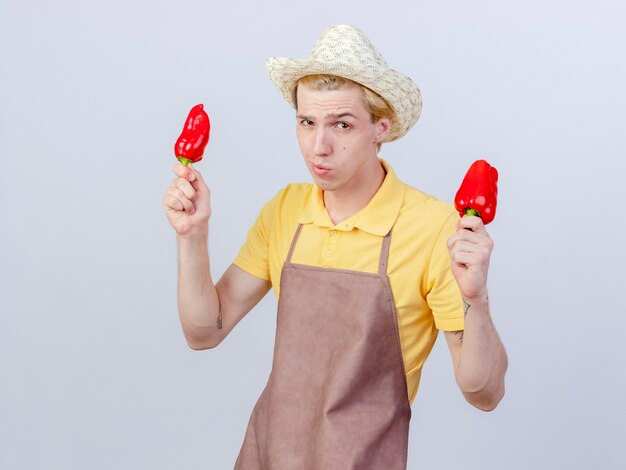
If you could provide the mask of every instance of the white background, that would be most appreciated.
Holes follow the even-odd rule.
[[[214,277],[218,278],[235,256],[261,205],[289,181],[310,181],[296,145],[293,111],[275,90],[264,68],[269,56],[306,57],[317,38],[333,23],[350,23],[363,29],[392,67],[412,77],[424,93],[423,117],[402,141],[383,146],[382,153],[404,181],[449,202],[470,162],[485,157],[501,171],[498,219],[488,228],[496,242],[489,285],[494,319],[510,358],[506,397],[493,413],[482,413],[464,402],[455,385],[446,343],[440,338],[427,364],[414,406],[409,451],[409,469],[626,469],[623,450],[625,369],[624,364],[624,235],[626,11],[623,1],[464,1],[342,2],[93,1],[0,0],[0,469],[232,469],[252,407],[266,382],[271,363],[276,302],[270,293],[218,349],[196,353],[186,347],[176,314],[176,239],[163,214],[160,199],[172,176],[173,146],[190,106],[203,102],[212,119],[212,138],[200,168],[213,191],[210,245]]]

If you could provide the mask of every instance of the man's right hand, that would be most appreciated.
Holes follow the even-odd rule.
[[[209,218],[211,214],[210,201],[210,191],[199,172],[190,166],[186,167],[178,162],[173,169],[176,177],[166,191],[163,198],[164,208],[168,220],[176,232],[178,236],[186,238],[195,236],[197,234],[206,234]]]

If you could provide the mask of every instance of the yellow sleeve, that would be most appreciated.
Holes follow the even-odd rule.
[[[246,240],[233,263],[245,271],[254,276],[265,280],[270,281],[269,257],[269,235],[277,202],[282,191],[263,206],[256,220],[249,230]]]
[[[458,286],[450,268],[451,264],[446,241],[456,232],[456,225],[459,219],[458,214],[455,210],[445,221],[433,246],[429,262],[428,279],[429,290],[427,294],[427,302],[433,314],[436,328],[445,331],[456,331],[464,329],[463,301]]]

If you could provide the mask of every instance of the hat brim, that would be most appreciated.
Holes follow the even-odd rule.
[[[398,139],[405,135],[418,119],[421,112],[422,102],[420,90],[410,78],[392,69],[375,66],[354,66],[350,64],[338,63],[329,63],[307,59],[296,59],[274,57],[267,59],[266,66],[271,79],[282,95],[291,106],[295,108],[294,93],[298,80],[307,75],[326,74],[338,76],[349,79],[367,87],[385,99],[394,113],[395,118],[388,137],[384,142],[390,142]]]

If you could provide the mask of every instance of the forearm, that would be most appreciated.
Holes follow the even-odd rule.
[[[483,300],[470,300],[465,303],[465,328],[463,332],[461,353],[456,372],[458,384],[466,399],[475,406],[481,409],[488,410],[495,408],[504,395],[504,379],[508,362],[506,353],[492,322],[487,298]]]
[[[216,288],[211,276],[208,248],[208,229],[189,237],[177,237],[179,260],[178,285],[178,305],[180,318],[185,336],[190,347],[197,349],[204,349],[213,347],[219,343],[219,332],[221,328],[220,305]]]

